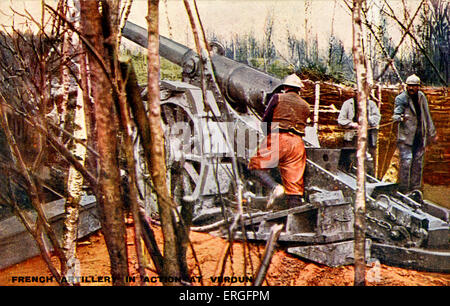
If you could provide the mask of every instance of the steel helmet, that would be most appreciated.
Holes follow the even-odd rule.
[[[421,82],[419,77],[416,75],[414,74],[410,76],[406,79],[406,84],[409,85],[420,85]]]
[[[295,74],[293,74],[286,76],[283,80],[281,85],[282,85],[299,88],[303,88],[304,86],[302,82],[299,77]]]

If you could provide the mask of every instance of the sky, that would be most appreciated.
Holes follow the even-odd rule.
[[[213,33],[220,39],[230,41],[233,35],[243,35],[251,33],[258,38],[263,38],[265,24],[269,15],[273,17],[274,23],[273,35],[275,46],[280,53],[285,52],[288,31],[298,39],[305,38],[306,34],[313,39],[317,37],[320,49],[326,46],[331,33],[341,40],[348,51],[351,47],[352,38],[351,13],[342,0],[203,0],[197,0],[200,17],[206,32]],[[185,8],[182,0],[160,0],[160,33],[183,44],[193,47],[192,33]],[[0,0],[0,24],[9,26],[14,19],[16,26],[21,22],[21,18],[10,10],[11,5],[17,12],[24,12],[25,7],[35,18],[40,17],[41,0]],[[134,0],[129,20],[142,26],[146,26],[147,0]],[[414,11],[418,4],[419,0],[405,0],[410,6],[410,10]],[[394,7],[401,7],[402,0],[390,0],[389,3]],[[388,29],[393,37],[397,36],[396,27],[392,27]],[[308,28],[304,26],[307,19]],[[192,11],[194,7],[190,0]],[[402,11],[396,11],[400,16]],[[308,8],[304,5],[309,2]],[[46,1],[51,3],[56,1]]]
[[[213,33],[220,38],[230,41],[233,35],[239,34],[243,35],[251,33],[261,39],[264,33],[264,28],[269,16],[273,17],[274,23],[273,35],[276,48],[281,50],[286,43],[288,31],[299,38],[305,37],[305,0],[281,0],[276,1],[262,0],[239,1],[221,0],[199,0],[197,4],[204,29],[208,33]],[[350,35],[342,35],[341,39],[350,46],[351,42],[351,15],[337,3],[335,11],[335,0],[313,0],[308,14],[309,36],[318,36],[320,41],[325,41],[331,32],[331,26],[334,12],[335,18],[335,33],[350,33]],[[162,0],[160,6],[160,33],[184,44],[193,42],[190,33],[190,27],[185,8],[182,1]],[[134,10],[130,16],[130,20],[145,26],[145,16],[141,15],[142,10]],[[134,5],[146,7],[146,0],[137,0]]]

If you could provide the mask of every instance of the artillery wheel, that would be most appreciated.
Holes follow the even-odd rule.
[[[201,190],[201,184],[203,180],[205,162],[201,154],[201,142],[199,122],[194,120],[194,117],[187,107],[178,103],[168,101],[161,104],[161,116],[165,138],[166,168],[170,190],[176,203],[183,206],[187,202],[197,204],[200,202]]]
[[[204,160],[201,155],[201,144],[199,136],[199,124],[194,121],[194,117],[190,112],[188,108],[177,101],[175,102],[169,100],[161,102],[161,121],[164,133],[164,141],[166,160],[166,169],[168,186],[169,190],[175,201],[180,206],[199,206],[195,204],[200,203],[201,188],[201,184],[205,170],[204,164]],[[157,213],[156,196],[152,189],[149,171],[145,162],[144,151],[139,137],[135,137],[135,155],[137,159],[136,167],[137,177],[137,186],[146,210],[147,214],[152,214]]]

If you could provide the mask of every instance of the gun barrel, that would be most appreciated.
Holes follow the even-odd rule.
[[[211,60],[216,79],[223,93],[228,101],[235,104],[244,104],[252,108],[260,115],[264,112],[265,107],[264,100],[266,93],[270,93],[277,86],[282,83],[280,80],[249,66],[232,60],[218,54],[212,54]],[[191,77],[200,76],[199,65],[199,56],[196,52],[189,48],[161,35],[159,37],[159,52],[161,56],[183,68],[183,72]],[[122,35],[126,38],[146,48],[148,43],[148,34],[146,29],[131,22],[127,21],[122,31]]]
[[[186,61],[190,59],[195,60],[195,64],[198,60],[198,55],[191,49],[185,46],[165,37],[161,35],[159,37],[159,52],[161,56],[172,62],[182,67],[186,66]],[[145,48],[149,47],[148,46],[148,33],[146,29],[131,22],[127,21],[122,31],[122,35],[126,38]]]

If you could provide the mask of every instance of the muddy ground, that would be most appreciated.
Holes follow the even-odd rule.
[[[353,286],[353,265],[332,268],[306,261],[287,253],[283,248],[279,246],[274,255],[264,285],[273,286]],[[218,286],[217,277],[221,275],[222,260],[227,244],[225,240],[206,233],[192,232],[190,236],[197,260],[193,257],[191,251],[188,257],[193,276],[197,276],[193,285]],[[81,265],[81,275],[85,277],[80,286],[110,286],[110,268],[107,250],[101,232],[96,232],[78,243],[78,255]],[[422,272],[387,266],[382,264],[378,266],[368,266],[366,276],[368,286],[450,286],[450,274]],[[223,283],[224,286],[237,285],[241,286],[250,285],[251,275],[256,271],[264,250],[264,244],[250,244],[245,249],[247,256],[244,256],[243,243],[235,242],[232,248],[232,263],[228,259],[223,276],[230,276],[229,280]],[[38,256],[0,271],[0,286],[56,286],[56,282],[43,276],[52,276],[42,258]],[[141,285],[136,269],[137,262],[134,250],[133,235],[133,226],[128,222],[128,234],[127,243],[130,256],[129,266],[130,276],[136,276],[136,281],[130,284],[136,286]],[[152,264],[148,264],[146,285],[157,286],[161,284],[156,277]],[[154,224],[153,227],[158,243],[162,243],[162,237],[160,228]],[[52,257],[53,262],[57,265],[57,257]],[[19,277],[24,277],[21,282]]]

